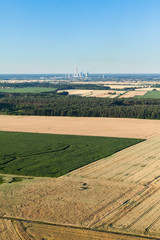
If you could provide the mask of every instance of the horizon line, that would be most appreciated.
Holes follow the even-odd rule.
[[[65,74],[63,75],[68,74],[75,74],[72,72],[69,73],[68,71],[67,73],[63,72],[64,73],[0,73],[0,75],[53,75],[57,74],[60,75]],[[126,73],[118,73],[120,72],[114,73],[110,73],[100,72],[102,73],[98,72],[90,72],[87,74],[107,74],[105,75],[113,74],[113,75],[117,74],[121,75],[122,74],[129,74],[127,75],[132,74],[132,75],[136,74],[134,75],[139,74],[143,74],[147,75],[154,74],[152,75],[160,74],[160,72],[154,73],[153,72],[147,73],[142,72],[140,73],[134,73],[130,72]]]

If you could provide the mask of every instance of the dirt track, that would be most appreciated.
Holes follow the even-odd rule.
[[[0,131],[8,131],[31,132],[45,133],[60,134],[82,135],[101,136],[117,137],[138,138],[145,138],[143,139],[149,138],[158,134],[160,134],[160,120],[148,120],[138,119],[116,118],[100,118],[78,117],[80,118],[74,117],[57,117],[35,116],[8,116],[0,115]]]

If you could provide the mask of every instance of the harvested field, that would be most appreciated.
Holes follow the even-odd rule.
[[[159,181],[159,170],[160,168],[158,162],[160,158],[160,136],[155,137],[150,139],[146,141],[121,151],[107,158],[88,165],[82,168],[76,170],[71,173],[80,175],[81,177],[98,179],[102,177],[106,179],[121,182],[144,184],[151,182],[154,179],[158,179],[155,182]]]
[[[78,135],[99,136],[116,137],[141,138],[145,139],[160,134],[160,121],[158,120],[129,119],[119,118],[101,118],[79,117],[58,117],[36,116],[14,116],[0,115],[0,131],[6,131],[27,132],[44,133],[63,134]]]
[[[140,88],[135,90],[138,91],[148,91],[146,92],[150,91],[154,91],[152,90],[155,89],[158,91],[160,90],[160,88],[157,88],[150,87],[146,88]]]
[[[123,80],[119,81],[113,80],[111,81],[80,81],[76,82],[76,80],[74,83],[74,81],[71,83],[76,84],[100,84],[108,86],[109,85],[117,85],[121,86],[125,85],[130,86],[145,86],[151,84],[149,83],[154,84],[158,83],[157,82],[153,81],[144,82],[140,81],[128,80]]]
[[[160,137],[158,136],[132,147],[122,151],[118,154],[115,154],[107,159],[101,160],[96,163],[91,164],[72,173],[79,177],[84,178],[97,179],[97,181],[111,181],[111,183],[116,182],[121,182],[130,185],[135,183],[137,187],[143,186],[143,189],[139,190],[131,196],[132,191],[130,191],[125,201],[122,200],[120,205],[108,211],[108,207],[101,210],[92,215],[88,221],[92,221],[90,227],[106,230],[116,230],[120,232],[122,231],[155,236],[160,236],[160,232],[154,232],[152,228],[156,229],[154,225],[160,222],[160,175],[159,158],[160,160]],[[136,190],[135,186],[133,190]]]
[[[133,91],[129,91],[124,94],[118,98],[129,98],[137,96],[142,96],[146,94],[147,92],[147,90],[142,90],[144,91],[140,90],[137,90]]]
[[[15,229],[11,221],[12,220],[0,219],[0,239],[3,240],[22,240],[22,239],[18,234]]]
[[[21,222],[21,227],[17,220],[13,223],[19,225],[18,227],[17,225],[17,229],[21,229],[22,233],[25,229],[26,234],[27,233],[31,240],[33,239],[39,240],[43,239],[62,240],[95,240],[93,239],[100,240],[145,240],[143,239],[145,238],[128,235],[122,235],[113,233],[109,233],[91,230],[85,229],[77,228],[62,226],[37,223],[33,223]]]
[[[64,90],[64,91],[69,93],[69,95],[78,95],[84,97],[97,97],[106,98],[104,97],[110,98],[114,98],[119,96],[119,95],[124,93],[124,91],[120,91],[108,90],[88,90],[76,89],[72,90],[68,89],[69,90]],[[59,90],[58,92],[63,92],[63,90]]]
[[[98,161],[76,170],[62,177],[54,179],[52,178],[43,178],[25,179],[21,182],[15,182],[11,183],[7,182],[0,185],[1,212],[1,216],[6,217],[14,217],[22,219],[26,219],[32,221],[39,221],[49,223],[94,229],[124,234],[139,235],[139,240],[143,236],[148,238],[152,237],[156,239],[160,236],[160,230],[158,226],[160,222],[160,169],[159,165],[160,153],[160,136],[156,136],[146,141],[126,149],[107,158]],[[56,233],[59,239],[65,240],[63,230],[56,228]],[[37,226],[32,226],[28,229],[32,235],[40,233]],[[122,236],[118,235],[118,239],[126,239]],[[102,239],[95,236],[92,239]],[[78,234],[71,231],[71,235]]]
[[[110,87],[112,89],[121,89],[122,90],[126,88],[135,88],[139,87],[139,85],[133,84],[106,84],[108,85],[104,85]]]
[[[88,123],[88,133],[92,133],[90,126],[96,129],[96,120],[100,121],[98,126],[102,128],[102,123],[109,128],[113,123],[110,134],[115,134],[116,129],[119,130],[118,134],[125,130],[123,134],[129,134],[142,135],[148,138],[148,140],[123,150],[111,156],[85,166],[59,178],[38,178],[22,177],[18,180],[13,175],[1,175],[0,194],[1,203],[0,212],[1,221],[0,224],[0,239],[7,240],[30,240],[34,239],[70,240],[74,239],[81,240],[99,240],[103,239],[122,240],[160,239],[160,168],[159,164],[160,154],[160,135],[156,135],[160,133],[159,120],[120,119],[82,118],[40,117],[30,117],[0,116],[1,127],[7,127],[13,130],[18,127],[22,129],[34,131],[38,129],[42,131],[47,130],[55,130],[60,131],[65,121],[71,121],[70,124],[65,126],[69,131],[70,126],[75,124],[74,131],[80,127],[84,132],[86,120],[91,120]],[[81,227],[101,231],[92,231],[81,229]],[[26,221],[10,220],[11,218],[22,219]],[[107,134],[107,129],[104,128],[103,134]],[[41,227],[36,221],[41,221]],[[58,123],[55,125],[55,118]],[[48,121],[51,125],[47,126]],[[11,231],[13,235],[12,239]]]
[[[110,232],[106,233],[106,232],[97,231],[81,228],[77,228],[73,227],[56,225],[52,224],[28,221],[19,220],[13,219],[12,220],[6,219],[0,219],[0,239],[5,240],[40,240],[44,239],[61,240],[95,240],[93,239],[100,240],[144,240],[144,238],[125,234],[118,234]]]

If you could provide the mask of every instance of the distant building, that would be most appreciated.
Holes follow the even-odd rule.
[[[78,67],[77,69],[76,67],[75,72],[73,75],[74,78],[83,78],[88,77],[88,73],[78,72]]]

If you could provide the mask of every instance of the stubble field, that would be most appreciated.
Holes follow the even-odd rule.
[[[40,133],[63,134],[75,135],[96,136],[112,137],[133,138],[140,138],[144,139],[149,138],[158,134],[160,134],[160,121],[158,120],[128,119],[130,118],[103,118],[97,117],[99,118],[91,117],[59,117],[37,116],[14,116],[0,115],[0,131],[30,132]]]
[[[96,97],[107,98],[105,97],[110,98],[115,98],[119,96],[125,92],[126,91],[122,91],[106,90],[88,90],[76,89],[72,90],[69,89],[65,90],[70,95],[78,95],[84,97]],[[59,90],[58,92],[63,92],[63,90]]]
[[[160,239],[160,230],[159,226],[160,222],[160,169],[159,165],[160,153],[160,137],[156,131],[156,126],[160,125],[159,121],[155,121],[155,129],[149,128],[150,119],[142,124],[147,128],[145,133],[149,138],[145,141],[116,153],[111,156],[90,164],[58,178],[35,178],[23,177],[22,181],[10,181],[16,176],[5,176],[6,182],[0,185],[0,196],[1,202],[0,215],[1,221],[0,226],[4,239],[19,239],[27,240],[25,239],[70,240],[74,239],[91,240],[106,240],[111,239],[116,240],[125,240]],[[11,232],[15,238],[11,238]],[[139,134],[137,129],[137,135]]]
[[[118,98],[131,98],[137,96],[141,96],[142,97],[148,92],[144,90],[143,91],[137,90],[133,91],[129,91],[124,94]]]

